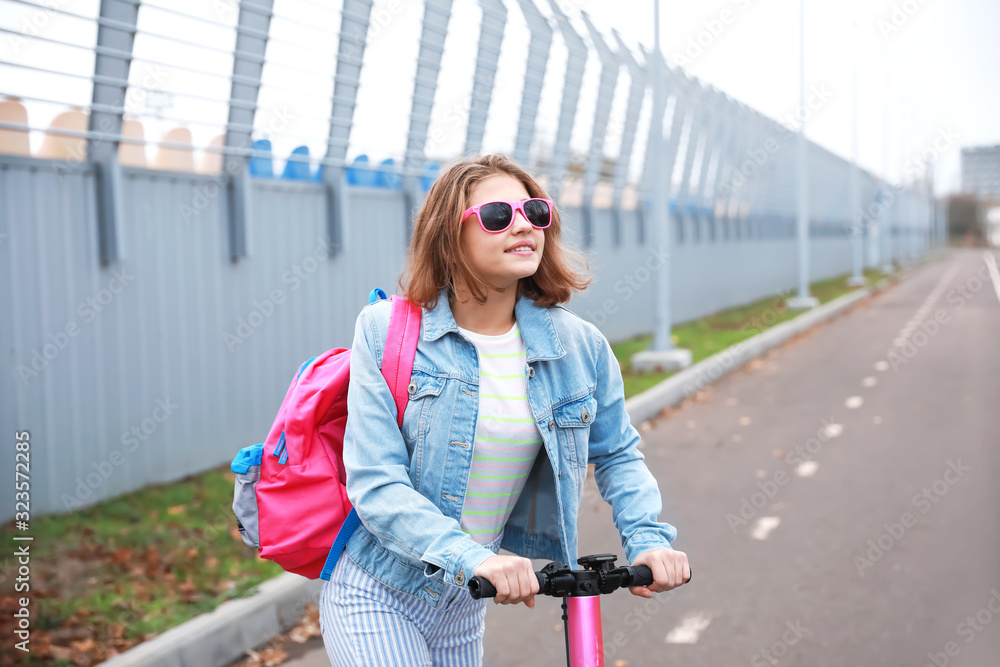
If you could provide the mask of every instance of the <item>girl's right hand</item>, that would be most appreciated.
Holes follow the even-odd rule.
[[[494,601],[499,604],[516,604],[522,602],[529,608],[534,608],[534,595],[539,592],[539,586],[531,560],[517,556],[495,555],[488,558],[475,569],[473,575],[487,578],[497,591]]]

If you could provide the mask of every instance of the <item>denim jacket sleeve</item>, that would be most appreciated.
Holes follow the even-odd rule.
[[[410,458],[397,419],[396,404],[390,389],[381,372],[383,342],[372,308],[366,306],[357,319],[350,361],[350,381],[348,387],[348,417],[345,427],[343,457],[348,496],[364,526],[384,544],[391,543],[425,565],[425,576],[442,579],[459,586],[472,577],[475,568],[494,553],[476,542],[461,529],[458,521],[443,514],[441,510],[413,487],[409,477]]]
[[[671,548],[671,542],[676,538],[676,529],[671,525],[657,520],[662,508],[661,496],[655,479],[644,462],[644,456],[639,450],[640,435],[631,423],[625,407],[624,386],[620,367],[605,336],[595,326],[597,370],[595,397],[597,401],[597,412],[590,431],[589,458],[595,465],[594,476],[603,499],[611,504],[614,524],[620,533],[627,560],[630,564],[642,552],[655,548]]]

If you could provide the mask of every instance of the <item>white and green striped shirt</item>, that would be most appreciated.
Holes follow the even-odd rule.
[[[522,490],[542,442],[527,400],[526,370],[526,349],[516,322],[507,334],[492,336],[475,333],[459,327],[460,332],[477,345],[480,362],[479,412],[473,450],[473,461],[460,524],[462,529],[479,543],[486,543],[499,535]]]

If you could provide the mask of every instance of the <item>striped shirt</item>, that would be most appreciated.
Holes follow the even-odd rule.
[[[486,543],[499,535],[522,490],[542,442],[527,399],[526,370],[526,350],[517,322],[506,334],[492,336],[476,333],[459,327],[460,332],[476,344],[480,362],[479,410],[473,450],[473,460],[460,524],[463,531],[480,543]]]

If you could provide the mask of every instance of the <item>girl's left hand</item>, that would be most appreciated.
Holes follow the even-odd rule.
[[[650,598],[654,592],[662,592],[671,590],[687,582],[690,577],[690,569],[686,553],[668,548],[660,548],[646,551],[640,554],[631,564],[632,566],[645,565],[650,568],[654,581],[648,586],[630,586],[629,590],[633,595]]]

